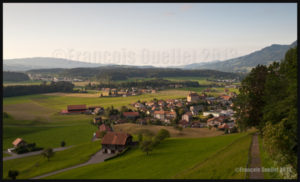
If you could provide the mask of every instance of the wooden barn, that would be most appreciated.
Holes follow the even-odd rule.
[[[88,110],[87,109],[86,105],[68,105],[67,108],[67,112],[70,113],[84,113]]]
[[[121,132],[108,132],[103,138],[101,143],[102,145],[102,149],[103,153],[110,153],[121,152],[128,146],[132,144],[132,136],[129,134]]]

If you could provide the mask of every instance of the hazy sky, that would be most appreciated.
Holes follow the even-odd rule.
[[[131,3],[58,3],[25,4],[17,3],[5,3],[4,8],[4,59],[31,57],[56,57],[89,62],[162,66],[188,64],[195,62],[204,62],[216,60],[223,60],[244,55],[273,44],[290,44],[297,39],[297,3],[291,3],[176,3],[172,4],[164,3],[143,3],[139,4]]]

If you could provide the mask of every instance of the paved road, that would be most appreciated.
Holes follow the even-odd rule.
[[[252,168],[253,170],[253,172],[250,173],[250,179],[264,179],[263,174],[261,170],[261,166],[260,153],[259,148],[258,135],[256,132],[253,136],[253,138],[251,148],[251,155],[250,168]],[[257,169],[258,170],[254,170],[255,169],[253,168]]]
[[[20,158],[26,157],[30,156],[37,155],[41,154],[43,150],[40,151],[32,152],[31,152],[23,154],[12,154],[12,156],[5,157],[4,156],[3,161],[15,159]],[[69,147],[65,147],[55,148],[53,150],[54,152],[61,151],[68,149],[74,146],[67,146]]]
[[[90,160],[84,163],[74,166],[67,168],[52,172],[39,176],[32,178],[33,179],[39,179],[47,177],[53,175],[63,172],[80,167],[85,166],[90,164],[101,163],[99,162],[104,162],[104,160],[113,156],[117,154],[103,154],[101,150],[99,151],[94,155],[90,158]]]

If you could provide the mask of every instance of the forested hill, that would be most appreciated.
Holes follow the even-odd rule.
[[[44,74],[47,73],[48,75],[51,74],[51,71],[57,75],[63,77],[77,78],[86,79],[86,78],[91,79],[99,80],[100,79],[121,80],[125,80],[129,78],[136,77],[151,78],[174,77],[205,77],[220,78],[229,79],[240,78],[243,76],[240,74],[223,72],[219,71],[211,70],[186,70],[170,68],[143,68],[116,66],[103,66],[105,67],[89,68],[83,68],[63,69],[47,70],[49,69],[33,70],[28,71],[28,73]]]
[[[19,72],[10,72],[4,71],[3,74],[3,81],[14,82],[22,81],[26,81],[30,79],[27,74]]]
[[[289,45],[284,45],[274,44],[270,46],[264,48],[247,55],[231,59],[224,61],[219,61],[203,64],[204,63],[199,63],[190,65],[186,65],[182,68],[187,69],[208,69],[224,71],[229,72],[242,72],[247,73],[253,68],[258,65],[268,65],[275,61],[279,61],[283,59],[287,51],[291,48],[296,46],[297,45],[297,41],[296,41]]]

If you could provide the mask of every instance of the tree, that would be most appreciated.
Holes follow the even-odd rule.
[[[46,158],[47,158],[48,162],[50,158],[54,156],[55,153],[54,152],[52,148],[48,148],[44,150],[41,154],[43,156]]]
[[[20,173],[16,170],[9,170],[8,173],[8,177],[9,177],[13,180],[17,179],[16,178],[19,174]]]
[[[142,142],[141,142],[140,146],[141,150],[147,154],[148,155],[151,150],[152,152],[153,148],[153,142],[150,140],[146,140]]]
[[[156,137],[157,137],[161,140],[165,140],[163,139],[170,137],[170,134],[168,130],[164,129],[160,129]]]
[[[297,46],[287,51],[284,59],[279,63],[275,62],[269,65],[268,67],[260,65],[251,70],[250,74],[243,80],[239,95],[237,97],[234,102],[235,115],[238,126],[241,131],[253,126],[258,128],[263,139],[266,150],[279,165],[291,165],[296,172],[297,170],[297,153],[298,143],[297,130],[298,126],[297,115],[298,111],[297,102],[298,95],[297,94]]]
[[[64,147],[66,145],[65,141],[62,141],[61,143],[61,147]]]
[[[253,126],[256,127],[262,132],[263,124],[262,120],[263,116],[263,109],[265,102],[263,98],[265,94],[265,84],[267,76],[268,70],[266,66],[262,65],[258,65],[257,67],[253,68],[247,77],[242,81],[241,86],[239,90],[240,94],[236,97],[236,102],[234,103],[236,112],[236,119],[241,131]]]

